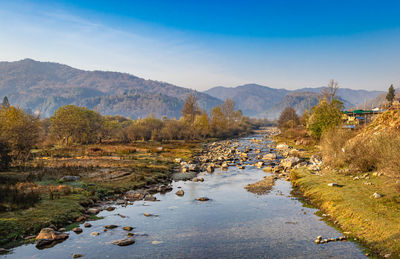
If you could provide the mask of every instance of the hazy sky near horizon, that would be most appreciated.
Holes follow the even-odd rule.
[[[332,78],[336,79],[342,87],[357,89],[386,90],[391,83],[400,88],[400,1],[369,1],[340,1],[317,0],[311,1],[285,0],[259,1],[255,0],[239,1],[230,0],[178,1],[157,0],[135,1],[19,1],[0,1],[0,61],[14,61],[26,58],[56,62],[87,70],[107,70],[130,73],[143,78],[169,82],[181,86],[199,90],[204,90],[218,85],[233,86],[249,83],[256,83],[272,87],[292,89],[306,87],[316,87],[324,85]]]

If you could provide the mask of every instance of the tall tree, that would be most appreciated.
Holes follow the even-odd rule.
[[[228,99],[224,100],[226,101],[221,105],[221,110],[226,119],[227,119],[229,126],[234,122],[235,116],[236,115],[235,106],[236,105],[234,101],[233,100],[228,98]]]
[[[335,98],[337,92],[339,88],[338,82],[333,79],[331,79],[328,84],[327,87],[323,88],[321,91],[322,98],[326,100],[329,104],[333,102]]]
[[[72,105],[66,105],[58,109],[50,119],[51,124],[50,129],[51,134],[55,139],[60,140],[64,143],[68,144],[72,142],[85,144],[86,143],[92,143],[98,140],[101,136],[104,123],[104,120],[100,114],[96,112],[83,107],[79,107]]]
[[[10,107],[10,104],[8,99],[6,95],[3,99],[2,106],[7,108]]]
[[[0,137],[10,149],[10,154],[13,160],[19,162],[23,162],[30,157],[30,151],[37,142],[39,137],[39,131],[40,127],[38,118],[28,114],[21,109],[12,106],[6,107],[1,105],[0,112]]]
[[[186,99],[182,109],[182,113],[185,119],[191,123],[189,124],[193,124],[196,115],[201,113],[201,110],[199,106],[197,101],[197,97],[193,94],[192,93],[188,95]]]
[[[326,99],[322,99],[319,104],[313,107],[312,112],[308,120],[307,125],[307,129],[310,135],[317,139],[320,139],[322,135],[326,130],[336,126],[340,125],[342,116],[341,111],[343,104],[338,99],[334,99],[330,104]]]
[[[210,126],[213,132],[214,136],[219,137],[226,135],[228,131],[228,126],[227,119],[222,111],[221,107],[219,106],[217,106],[213,108],[211,112],[211,119]]]
[[[386,96],[386,98],[389,102],[391,106],[392,105],[395,95],[395,90],[393,86],[393,84],[391,84],[388,90],[388,92]]]

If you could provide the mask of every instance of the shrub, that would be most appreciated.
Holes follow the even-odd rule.
[[[320,139],[323,133],[330,128],[340,125],[342,116],[340,111],[344,105],[338,100],[334,98],[332,102],[328,102],[327,99],[322,99],[317,106],[313,107],[311,115],[308,120],[307,125],[307,129],[310,135],[316,139]]]
[[[277,124],[279,128],[284,129],[291,128],[295,128],[295,127],[300,124],[298,115],[297,115],[295,110],[291,107],[286,107],[282,112],[278,120]]]
[[[354,133],[348,130],[335,128],[331,128],[326,130],[322,136],[320,142],[321,155],[322,155],[324,163],[330,166],[337,167],[343,167],[347,162],[346,154],[347,155],[345,147],[347,143],[347,141],[353,137]]]

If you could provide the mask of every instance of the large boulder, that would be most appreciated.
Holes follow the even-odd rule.
[[[66,239],[69,237],[69,234],[56,231],[54,229],[50,228],[43,228],[40,232],[36,237],[36,247],[38,248],[42,248],[46,246],[51,246],[56,243]]]
[[[300,162],[300,159],[297,157],[288,157],[288,158],[281,160],[280,164],[285,168],[289,168],[289,169],[293,167]]]

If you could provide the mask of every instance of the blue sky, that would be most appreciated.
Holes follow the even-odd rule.
[[[217,85],[234,86],[247,83],[256,83],[273,87],[290,89],[322,86],[332,78],[336,79],[343,88],[387,90],[391,83],[400,88],[400,1],[297,1],[293,0],[257,1],[253,0],[243,1],[152,1],[0,1],[0,60],[11,61],[28,58],[44,61],[53,61],[88,70],[106,70],[126,72],[145,78],[168,82],[193,89],[204,90]]]

